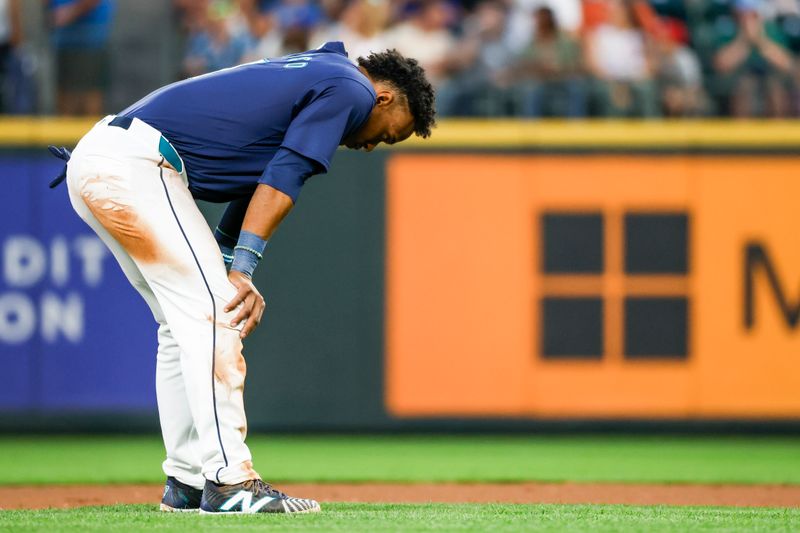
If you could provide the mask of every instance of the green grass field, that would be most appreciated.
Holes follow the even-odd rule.
[[[13,511],[0,514],[0,526],[29,531],[45,530],[52,531],[124,530],[129,531],[155,530],[166,531],[260,530],[325,531],[418,531],[424,530],[447,531],[500,531],[504,532],[537,531],[579,532],[592,531],[673,531],[678,532],[701,531],[797,531],[800,526],[800,511],[781,509],[751,509],[704,507],[654,507],[587,505],[554,505],[440,504],[436,505],[328,504],[323,513],[298,516],[196,516],[159,514],[154,506],[121,506],[25,512]]]
[[[784,437],[721,438],[659,437],[447,436],[314,437],[254,436],[248,439],[259,471],[267,479],[278,482],[457,481],[580,481],[691,483],[800,484],[800,438]],[[800,509],[587,505],[456,505],[452,504],[404,505],[325,503],[323,514],[302,516],[220,517],[163,515],[155,512],[156,507],[139,505],[39,511],[0,511],[0,530],[120,530],[171,529],[175,530],[276,528],[288,530],[351,531],[395,530],[560,531],[800,531]],[[0,485],[70,483],[131,483],[164,481],[160,466],[163,450],[156,437],[58,437],[0,438]]]
[[[248,439],[258,471],[272,481],[314,482],[381,481],[404,482],[437,481],[593,481],[681,483],[761,483],[800,484],[800,438],[574,437],[485,436],[269,437],[257,435]],[[156,437],[58,437],[0,438],[0,484],[111,483],[162,482],[163,443]]]

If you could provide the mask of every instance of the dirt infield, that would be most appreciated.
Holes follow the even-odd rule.
[[[322,502],[424,503],[429,502],[462,503],[592,503],[654,505],[698,505],[780,507],[800,507],[800,486],[758,485],[743,486],[729,485],[685,485],[553,483],[472,484],[283,484],[278,487],[289,494],[316,499]],[[94,505],[158,503],[163,486],[149,485],[74,485],[70,486],[30,486],[0,487],[1,509],[28,509],[46,507],[68,508]]]

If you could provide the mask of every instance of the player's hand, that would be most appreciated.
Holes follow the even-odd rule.
[[[240,338],[244,338],[255,329],[260,322],[265,308],[265,301],[248,276],[236,270],[231,270],[228,275],[229,281],[236,287],[238,291],[235,297],[228,303],[224,309],[225,313],[233,310],[242,303],[242,306],[235,318],[231,322],[231,327],[237,327],[242,321],[246,321],[240,333]]]

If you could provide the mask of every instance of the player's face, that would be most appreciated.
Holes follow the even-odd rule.
[[[366,123],[361,129],[345,139],[343,144],[352,149],[363,149],[368,152],[373,150],[379,143],[394,144],[408,138],[413,132],[414,121],[406,103],[401,99],[397,98],[392,91],[378,91],[378,97],[375,105]]]

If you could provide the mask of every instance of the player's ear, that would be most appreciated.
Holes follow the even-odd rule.
[[[377,91],[376,102],[376,106],[383,107],[390,105],[395,100],[395,96],[394,92],[388,89],[382,89]]]

